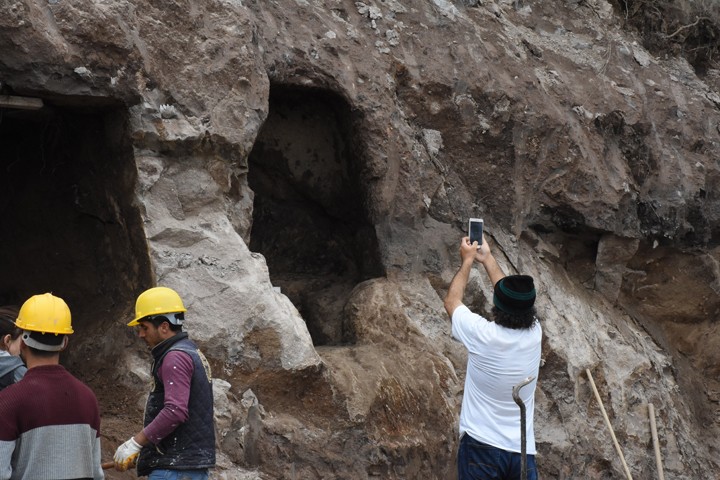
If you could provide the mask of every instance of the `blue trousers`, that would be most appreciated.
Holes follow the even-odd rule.
[[[458,453],[458,480],[521,480],[521,454],[507,451],[480,442],[474,439],[469,434],[464,434],[461,440]],[[527,455],[527,480],[538,480],[534,455]]]
[[[157,469],[152,471],[147,480],[208,480],[208,469],[196,470],[177,470]]]

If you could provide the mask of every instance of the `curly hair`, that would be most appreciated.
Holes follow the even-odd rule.
[[[510,314],[501,310],[494,305],[491,310],[496,323],[507,328],[519,330],[528,329],[532,328],[537,320],[536,315],[536,311],[534,307],[522,314]]]

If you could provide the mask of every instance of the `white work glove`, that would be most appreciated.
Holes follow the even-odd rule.
[[[115,469],[119,471],[125,471],[134,466],[136,462],[142,446],[135,441],[134,437],[131,438],[120,446],[119,446],[114,455]]]

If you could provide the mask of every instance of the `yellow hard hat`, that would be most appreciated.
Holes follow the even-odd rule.
[[[23,330],[44,333],[52,333],[57,335],[73,333],[71,322],[71,312],[64,300],[49,293],[33,296],[22,305],[15,323],[17,327]]]
[[[128,323],[128,326],[136,326],[142,318],[152,315],[157,315],[169,313],[187,312],[180,297],[174,290],[166,287],[155,287],[147,290],[138,296],[135,309],[135,317],[132,321]]]

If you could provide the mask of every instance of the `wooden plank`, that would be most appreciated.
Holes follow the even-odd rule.
[[[30,97],[24,97],[5,95],[0,95],[0,108],[11,108],[27,110],[36,110],[43,107],[43,103],[42,99]]]

